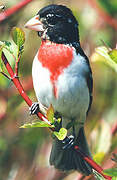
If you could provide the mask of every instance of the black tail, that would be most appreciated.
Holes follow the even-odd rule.
[[[92,169],[91,166],[86,163],[79,154],[72,149],[72,147],[68,149],[62,149],[63,145],[60,140],[55,139],[53,143],[52,149],[50,157],[50,164],[56,166],[54,167],[63,171],[73,170],[77,170],[82,173],[86,175],[88,175],[92,173]],[[85,136],[84,132],[84,128],[81,128],[79,131],[79,133],[76,141],[76,145],[78,145],[83,152],[87,155],[91,157],[91,155],[88,146]]]

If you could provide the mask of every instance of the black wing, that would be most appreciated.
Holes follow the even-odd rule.
[[[89,71],[86,75],[87,87],[88,85],[90,99],[89,106],[87,111],[87,115],[89,111],[90,110],[93,98],[92,94],[93,88],[93,82],[92,73],[89,61],[88,57],[86,56],[80,45],[79,46],[75,47],[77,46],[73,46],[76,48],[76,52],[80,54],[82,56],[83,56],[86,61],[87,64],[89,68]]]
[[[92,94],[93,88],[93,81],[91,68],[90,67],[90,72],[87,77],[87,85],[89,89],[90,100],[89,105],[87,112],[88,115],[89,110],[90,110],[93,98]]]

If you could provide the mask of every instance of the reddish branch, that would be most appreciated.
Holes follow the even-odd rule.
[[[32,105],[32,101],[31,100],[27,95],[24,90],[19,80],[18,76],[16,76],[16,71],[15,74],[12,68],[6,58],[3,52],[2,54],[2,59],[10,76],[10,77],[14,84],[17,89],[22,97],[28,105],[29,106],[30,106]],[[38,115],[41,120],[45,121],[46,120],[44,116],[39,112]]]
[[[22,97],[28,105],[29,106],[33,105],[32,104],[32,101],[31,100],[27,95],[24,90],[20,82],[18,77],[16,76],[16,72],[14,72],[7,59],[3,52],[2,53],[2,60],[10,76],[10,77],[14,84],[17,89]],[[85,154],[84,153],[78,146],[74,146],[74,150],[77,151],[80,156],[94,169],[99,173],[105,178],[109,180],[113,179],[109,176],[104,175],[103,173],[103,169],[97,164],[89,157]],[[46,117],[42,114],[39,112],[37,115],[41,120],[47,122],[49,125],[50,123]],[[51,128],[50,127],[51,131],[55,131],[53,130],[55,129]]]
[[[116,168],[116,162],[117,158],[116,160],[117,153],[117,149],[116,147],[112,153],[111,151],[111,153],[108,158],[109,159],[105,159],[105,161],[103,163],[103,168],[105,169]]]
[[[117,20],[112,17],[110,16],[112,15],[110,15],[101,8],[97,2],[97,0],[88,0],[88,1],[93,8],[95,8],[95,9],[98,13],[100,15],[101,19],[103,19],[111,26],[115,29],[117,30]]]
[[[4,112],[0,112],[0,124],[2,122],[6,115],[6,108]]]
[[[21,57],[20,54],[18,58],[18,59],[15,64],[15,76],[19,77],[18,76],[18,71],[19,67],[18,69],[19,65],[19,61]]]
[[[112,128],[111,131],[112,135],[115,135],[117,132],[117,123],[115,123]]]
[[[32,1],[34,0],[23,0],[14,6],[5,10],[4,12],[0,13],[0,22],[4,21],[6,19],[10,16],[22,9],[22,8]]]
[[[86,162],[92,166],[93,168],[94,169],[99,173],[106,179],[110,180],[113,179],[109,176],[103,174],[103,169],[95,162],[88,156],[84,154],[85,153],[81,151],[78,146],[74,146],[74,148]]]

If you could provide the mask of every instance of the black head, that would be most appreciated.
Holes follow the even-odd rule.
[[[65,6],[52,4],[41,9],[38,13],[36,17],[36,19],[38,19],[41,26],[41,30],[38,28],[34,28],[34,23],[32,28],[31,27],[30,25],[29,27],[27,22],[26,27],[33,29],[37,30],[39,35],[43,39],[47,39],[53,42],[57,43],[72,44],[78,42],[79,42],[79,36],[78,27],[78,23],[71,10]],[[37,25],[36,21],[35,24]],[[29,22],[31,21],[30,19]]]

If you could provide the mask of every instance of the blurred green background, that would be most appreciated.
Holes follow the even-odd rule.
[[[93,102],[91,110],[86,121],[85,130],[92,154],[95,160],[104,168],[111,168],[116,166],[115,162],[111,160],[112,156],[112,153],[117,153],[117,79],[117,74],[109,67],[103,63],[92,61],[92,54],[94,54],[96,47],[106,45],[113,49],[116,45],[117,41],[117,28],[112,25],[111,24],[113,18],[117,22],[117,0],[59,0],[34,0],[20,11],[16,13],[0,24],[0,41],[6,40],[11,41],[10,31],[15,26],[22,28],[25,33],[26,39],[23,56],[20,65],[20,78],[27,93],[32,100],[36,102],[34,91],[32,86],[31,69],[33,59],[40,45],[40,40],[36,32],[30,31],[24,28],[24,24],[40,10],[43,7],[49,4],[54,3],[66,5],[71,8],[79,23],[80,37],[82,47],[87,55],[89,57],[93,73],[94,84],[93,93]],[[49,156],[51,148],[51,140],[52,142],[51,133],[45,128],[23,129],[18,128],[26,122],[32,122],[36,117],[29,116],[28,106],[27,106],[18,93],[11,81],[7,79],[0,74],[0,180],[66,180],[87,179],[76,172],[66,174],[58,171],[49,165]],[[21,1],[18,0],[6,0],[1,1],[7,8],[11,7]],[[112,18],[108,21],[107,15]],[[93,177],[89,177],[89,179],[93,179]],[[105,11],[106,15],[104,16]]]

